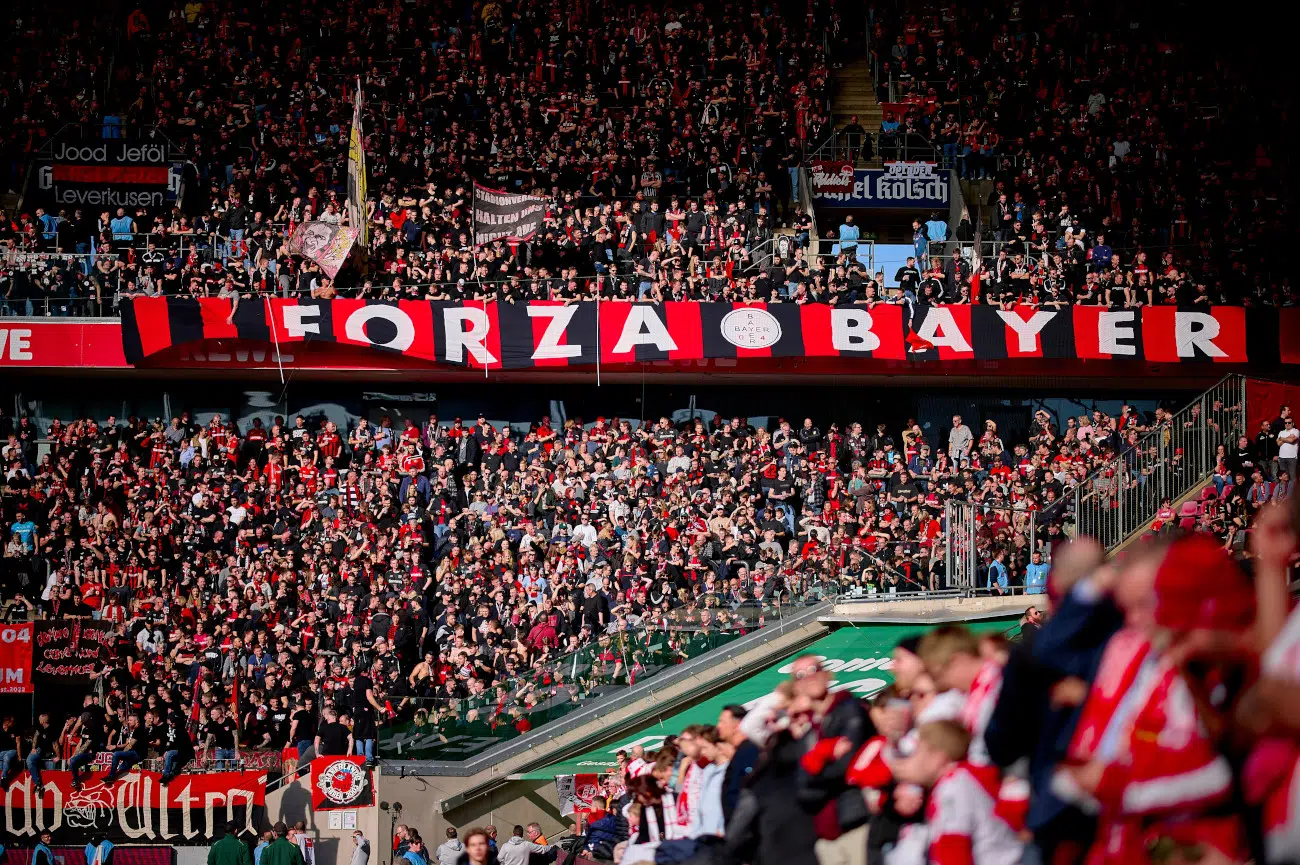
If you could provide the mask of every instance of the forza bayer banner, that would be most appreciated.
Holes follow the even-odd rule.
[[[904,638],[926,632],[932,625],[865,625],[842,627],[806,649],[791,655],[711,698],[671,716],[646,725],[616,741],[524,775],[523,779],[540,780],[569,775],[580,776],[603,772],[616,766],[616,752],[640,745],[649,750],[657,749],[667,735],[676,734],[690,724],[715,724],[722,708],[732,704],[751,705],[774,690],[779,683],[788,677],[794,658],[807,654],[818,655],[833,676],[832,691],[848,691],[862,698],[870,698],[893,681],[891,656],[894,646]],[[1004,632],[1015,627],[1018,616],[965,623],[976,632]]]
[[[1259,321],[1259,338],[1248,339],[1246,310],[1239,307],[1114,309],[1084,306],[1054,311],[1026,307],[1006,310],[986,306],[946,305],[831,306],[826,304],[681,302],[653,303],[605,302],[379,301],[268,298],[239,304],[232,317],[229,301],[218,298],[159,297],[126,299],[122,304],[122,347],[126,360],[133,365],[158,352],[199,340],[239,339],[283,346],[307,342],[348,345],[474,369],[519,369],[713,359],[782,358],[831,358],[902,361],[919,365],[938,362],[1031,359],[1176,363],[1247,363],[1249,352],[1276,356],[1281,325]]]
[[[313,759],[310,766],[313,809],[320,810],[366,807],[374,804],[374,793],[370,770],[365,767],[365,758],[358,756],[328,756]]]

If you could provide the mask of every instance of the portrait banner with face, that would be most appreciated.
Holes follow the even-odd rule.
[[[288,247],[290,253],[303,256],[317,263],[332,280],[341,268],[358,237],[358,230],[352,227],[317,221],[308,221],[296,227],[289,240]]]

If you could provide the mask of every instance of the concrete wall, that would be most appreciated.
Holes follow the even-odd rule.
[[[560,817],[554,782],[550,780],[510,781],[444,814],[439,811],[441,801],[462,789],[463,779],[424,776],[407,778],[385,775],[380,778],[379,793],[389,802],[400,802],[403,807],[400,822],[418,829],[432,848],[443,842],[447,827],[454,827],[463,835],[466,828],[497,825],[499,838],[506,838],[515,824],[540,823],[548,837],[568,824],[567,818]],[[379,864],[372,855],[371,865],[388,865],[387,861]],[[382,826],[387,832],[388,822]]]
[[[310,775],[303,775],[292,782],[266,795],[267,818],[270,823],[282,821],[291,826],[301,820],[314,832],[316,865],[349,865],[353,853],[352,828],[330,830],[329,825],[330,811],[315,812],[311,806]],[[370,865],[389,865],[388,851],[390,847],[388,815],[376,805],[356,809],[356,825],[371,842]],[[377,784],[375,802],[383,801],[383,788]],[[379,782],[379,773],[374,772],[371,779]]]

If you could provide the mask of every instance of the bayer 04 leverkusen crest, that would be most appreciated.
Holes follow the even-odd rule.
[[[318,757],[311,762],[311,785],[314,810],[366,807],[374,804],[373,784],[370,770],[365,767],[364,757]]]

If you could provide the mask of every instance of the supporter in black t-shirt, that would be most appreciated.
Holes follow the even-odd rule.
[[[299,761],[313,745],[317,730],[317,720],[315,708],[315,697],[311,694],[306,694],[302,704],[292,715],[290,727],[290,742],[298,750]]]
[[[352,694],[353,737],[357,745],[358,754],[364,754],[369,762],[375,760],[375,749],[378,732],[374,709],[370,701],[373,697],[374,683],[370,676],[361,672],[354,678]]]
[[[219,768],[228,768],[238,757],[237,751],[238,745],[237,733],[233,722],[226,716],[225,707],[218,704],[212,708],[209,720],[200,730],[204,750],[213,749],[214,764]]]
[[[6,717],[0,723],[0,787],[5,787],[18,771],[21,764],[19,760],[18,741],[14,718]]]
[[[348,754],[351,746],[352,735],[346,726],[339,722],[337,713],[332,709],[326,709],[322,714],[324,722],[320,724],[315,739],[315,751],[317,756],[344,756]]]

